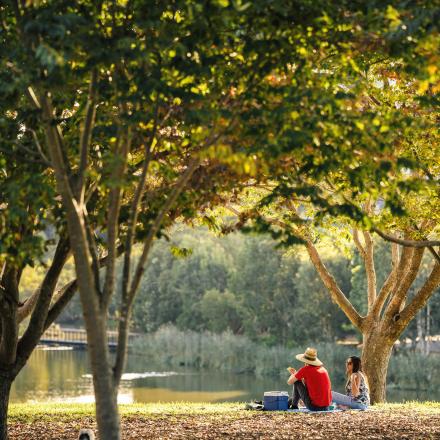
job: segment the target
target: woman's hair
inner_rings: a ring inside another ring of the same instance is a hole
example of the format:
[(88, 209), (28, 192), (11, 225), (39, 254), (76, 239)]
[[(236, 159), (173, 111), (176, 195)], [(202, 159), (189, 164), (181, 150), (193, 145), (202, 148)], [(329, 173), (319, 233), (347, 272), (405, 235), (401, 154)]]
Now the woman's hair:
[(352, 356), (348, 358), (352, 363), (352, 373), (362, 372), (362, 363), (360, 358), (356, 356)]
[[(364, 380), (368, 390), (369, 386), (368, 379), (362, 370), (362, 363), (360, 358), (356, 356), (352, 356), (347, 359), (347, 361), (351, 361), (352, 365), (352, 373), (361, 373), (361, 375), (364, 379)], [(347, 374), (347, 385), (351, 379), (349, 374)]]

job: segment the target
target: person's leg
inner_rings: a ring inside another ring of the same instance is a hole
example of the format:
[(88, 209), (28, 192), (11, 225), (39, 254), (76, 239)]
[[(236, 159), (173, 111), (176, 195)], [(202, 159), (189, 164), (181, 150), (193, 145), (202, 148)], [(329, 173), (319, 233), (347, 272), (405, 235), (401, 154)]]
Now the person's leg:
[(337, 404), (339, 405), (343, 405), (348, 406), (352, 403), (352, 399), (348, 396), (344, 394), (339, 393), (334, 391), (332, 391), (332, 401)]
[(352, 400), (352, 402), (350, 406), (348, 406), (352, 409), (362, 410), (366, 410), (368, 407), (368, 406), (359, 402)]
[(357, 402), (350, 397), (346, 395), (333, 391), (332, 392), (332, 401), (338, 405), (341, 405), (346, 406), (352, 409), (360, 409), (364, 410), (367, 409), (367, 406), (361, 403)]
[(291, 404), (291, 408), (296, 409), (298, 409), (298, 403), (301, 397), (299, 393), (299, 392), (297, 384), (300, 381), (298, 381), (293, 384), (292, 399)]
[(303, 382), (298, 380), (298, 381), (294, 383), (293, 388), (293, 396), (292, 407), (297, 410), (299, 399), (300, 399), (304, 402), (305, 406), (309, 409), (313, 409), (313, 405), (310, 399), (307, 388), (303, 383)]

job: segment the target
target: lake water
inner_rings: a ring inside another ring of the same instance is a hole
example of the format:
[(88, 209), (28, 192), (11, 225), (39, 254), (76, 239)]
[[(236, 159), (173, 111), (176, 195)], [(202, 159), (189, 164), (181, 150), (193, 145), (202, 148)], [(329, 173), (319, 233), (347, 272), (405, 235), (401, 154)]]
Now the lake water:
[[(127, 367), (121, 383), (119, 398), (119, 403), (146, 402), (167, 402), (178, 401), (201, 402), (246, 401), (262, 398), (264, 391), (275, 390), (291, 391), (282, 378), (257, 378), (253, 375), (190, 370), (185, 368), (169, 371), (153, 367), (145, 357), (131, 355), (128, 359)], [(34, 351), (28, 363), (16, 379), (11, 391), (11, 402), (48, 401), (83, 402), (93, 402), (93, 387), (86, 351), (72, 350), (58, 350), (41, 348)], [(393, 389), (388, 391), (388, 401), (419, 400), (440, 400), (440, 396), (429, 395), (425, 392), (406, 391)], [(343, 384), (332, 384), (337, 391), (343, 391)]]

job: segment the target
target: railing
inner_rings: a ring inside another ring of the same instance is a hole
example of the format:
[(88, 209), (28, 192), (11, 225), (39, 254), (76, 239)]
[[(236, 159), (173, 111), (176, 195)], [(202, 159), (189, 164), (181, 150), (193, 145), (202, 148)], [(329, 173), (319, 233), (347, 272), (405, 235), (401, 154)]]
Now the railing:
[[(43, 335), (40, 341), (43, 344), (58, 345), (87, 346), (87, 334), (85, 329), (79, 328), (63, 328), (56, 324), (49, 327)], [(108, 347), (116, 347), (117, 344), (118, 332), (114, 331), (107, 331)], [(130, 333), (128, 343), (130, 344), (137, 334), (133, 333)]]

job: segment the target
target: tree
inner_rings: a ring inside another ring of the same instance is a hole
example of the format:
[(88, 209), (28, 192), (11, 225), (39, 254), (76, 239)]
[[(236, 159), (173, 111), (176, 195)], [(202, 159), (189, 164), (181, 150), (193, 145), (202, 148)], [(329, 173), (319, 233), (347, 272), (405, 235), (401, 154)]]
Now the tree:
[(235, 333), (241, 328), (241, 320), (239, 310), (239, 305), (236, 296), (232, 293), (228, 291), (221, 292), (215, 289), (206, 291), (200, 303), (202, 319), (206, 321), (207, 330), (218, 333), (230, 330)]
[[(364, 370), (369, 380), (372, 403), (385, 401), (386, 391), (386, 377), (389, 360), (393, 346), (411, 321), (424, 306), (440, 285), (440, 264), (435, 257), (431, 259), (429, 273), (423, 280), (418, 280), (419, 287), (410, 298), (410, 290), (420, 271), (425, 247), (401, 247), (395, 243), (391, 243), (391, 266), (379, 290), (377, 286), (377, 277), (374, 258), (374, 243), (371, 233), (366, 230), (362, 231), (363, 240), (359, 237), (360, 233), (353, 224), (342, 217), (335, 225), (335, 218), (330, 219), (334, 234), (345, 235), (344, 225), (350, 225), (353, 229), (351, 237), (361, 256), (366, 273), (367, 287), (364, 293), (367, 306), (365, 315), (361, 314), (353, 305), (349, 298), (349, 292), (342, 287), (322, 260), (316, 244), (323, 232), (322, 225), (317, 229), (311, 229), (311, 216), (307, 222), (298, 220), (296, 225), (289, 223), (276, 217), (263, 217), (259, 213), (258, 228), (265, 224), (272, 230), (274, 236), (278, 238), (287, 236), (289, 243), (293, 239), (302, 241), (316, 270), (334, 303), (336, 303), (352, 324), (363, 335), (362, 356)], [(412, 222), (417, 226), (416, 230), (407, 226), (399, 230), (393, 229), (390, 234), (403, 233), (405, 237), (414, 237), (414, 233), (421, 232), (424, 236), (430, 233), (429, 224), (422, 219), (411, 218)], [(294, 213), (288, 211), (287, 216), (298, 216), (304, 213), (304, 209), (299, 209)], [(234, 209), (240, 217), (255, 216), (255, 211), (242, 215)], [(279, 212), (284, 212), (285, 200), (278, 207)], [(418, 193), (411, 196), (418, 198)], [(417, 225), (424, 225), (423, 230)]]
[(440, 266), (437, 262), (433, 264), (431, 272), (411, 300), (407, 299), (409, 291), (418, 274), (424, 250), (405, 247), (399, 251), (397, 244), (392, 244), (393, 250), (392, 265), (388, 273), (388, 277), (378, 290), (377, 288), (376, 273), (374, 266), (374, 244), (369, 232), (363, 231), (364, 241), (355, 239), (366, 269), (367, 281), (367, 289), (366, 294), (368, 307), (366, 315), (362, 316), (355, 309), (321, 260), (318, 251), (312, 242), (308, 240), (306, 246), (312, 262), (335, 303), (340, 307), (352, 323), (363, 335), (362, 357), (364, 369), (370, 384), (372, 402), (380, 402), (385, 400), (386, 392), (386, 375), (390, 356), (394, 344), (410, 322), (423, 307), (440, 284)]
[[(238, 213), (242, 219), (256, 219), (257, 230), (272, 230), (273, 236), (287, 244), (300, 240), (305, 244), (309, 256), (332, 299), (364, 337), (362, 355), (364, 367), (370, 383), (372, 401), (377, 402), (385, 400), (387, 368), (393, 345), (440, 285), (440, 266), (438, 253), (431, 245), (434, 241), (425, 237), (435, 237), (438, 230), (438, 219), (435, 213), (439, 210), (439, 192), (433, 185), (437, 177), (436, 162), (431, 160), (432, 148), (427, 148), (427, 136), (419, 142), (411, 141), (401, 149), (401, 157), (417, 152), (417, 165), (401, 170), (398, 177), (396, 171), (390, 172), (390, 178), (396, 181), (400, 179), (421, 179), (412, 189), (403, 190), (398, 184), (396, 191), (390, 196), (391, 202), (387, 197), (387, 186), (380, 183), (374, 194), (378, 197), (376, 201), (342, 176), (340, 172), (330, 173), (325, 182), (315, 183), (316, 188), (310, 197), (299, 200), (293, 195), (298, 190), (283, 182), (283, 189), (279, 192), (279, 187), (266, 189), (260, 201), (247, 206), (248, 212), (243, 214)], [(344, 237), (350, 229), (354, 231), (348, 236), (356, 246), (365, 268), (366, 284), (363, 302), (355, 298), (358, 305), (366, 305), (365, 314), (354, 306), (355, 301), (350, 301), (348, 293), (336, 280), (323, 261), (316, 245), (322, 235), (331, 231), (335, 235)], [(391, 266), (384, 276), (382, 264), (375, 262), (373, 233), (366, 229), (358, 231), (359, 223), (364, 225), (380, 224), (386, 236), (395, 237), (407, 246), (402, 247), (394, 241), (391, 245)], [(432, 258), (427, 276), (423, 279), (416, 280), (422, 268), (422, 259), (426, 248)], [(343, 212), (348, 207), (353, 207), (352, 214), (359, 219), (358, 225)], [(386, 187), (383, 198), (378, 195), (382, 186)], [(421, 247), (417, 245), (418, 241), (429, 242)], [(414, 284), (416, 291), (411, 296), (411, 288)], [(333, 212), (332, 216), (326, 214), (326, 210)], [(378, 290), (378, 278), (382, 282)], [(377, 266), (380, 270), (378, 277)]]
[[(293, 149), (301, 153), (304, 176), (312, 164), (323, 173), (337, 159), (353, 157), (351, 144), (345, 143), (343, 148), (334, 148), (344, 133), (334, 128), (349, 127), (348, 142), (364, 130), (362, 124), (351, 124), (347, 108), (342, 119), (337, 112), (353, 98), (339, 85), (358, 68), (352, 61), (353, 49), (360, 56), (377, 43), (368, 30), (369, 13), (381, 18), (373, 23), (399, 23), (393, 8), (373, 4), (366, 7), (349, 2), (330, 5), (326, 2), (293, 4), (289, 2), (218, 2), (212, 3), (185, 1), (165, 5), (157, 2), (84, 2), (8, 2), (2, 9), (2, 106), (17, 134), (22, 126), (32, 141), (30, 152), (46, 165), (43, 173), (56, 185), (63, 207), (55, 216), (65, 227), (75, 264), (91, 355), (100, 434), (105, 439), (120, 438), (115, 396), (125, 360), (128, 329), (133, 303), (153, 240), (179, 216), (189, 219), (199, 210), (221, 203), (224, 191), (240, 191), (241, 183), (257, 177), (264, 182), (273, 162), (287, 169), (293, 166), (285, 154)], [(115, 258), (121, 250), (125, 252), (121, 292), (118, 353), (115, 365), (111, 368), (106, 347), (107, 310), (115, 289)], [(143, 251), (132, 276), (131, 270), (133, 242), (143, 241)], [(330, 134), (334, 142), (317, 152), (322, 136)], [(100, 257), (107, 258), (103, 283), (99, 277)], [(431, 11), (422, 11), (427, 16), (413, 35), (424, 32)], [(403, 47), (391, 38), (397, 56), (404, 56)], [(387, 28), (378, 39), (388, 51)], [(424, 47), (419, 59), (432, 49)], [(428, 89), (432, 82), (430, 77), (425, 81)], [(325, 115), (324, 127), (318, 124)], [(425, 63), (416, 65), (423, 71)]]
[[(61, 272), (70, 253), (70, 247), (64, 226), (60, 223), (57, 236), (53, 237), (48, 224), (60, 208), (59, 203), (53, 200), (54, 192), (50, 177), (44, 173), (46, 165), (38, 154), (28, 152), (30, 143), (34, 141), (32, 131), (24, 130), (20, 126), (20, 119), (12, 113), (3, 112), (0, 121), (2, 131), (0, 163), (0, 201), (0, 314), (1, 324), (0, 347), (0, 438), (7, 438), (6, 419), (11, 385), (37, 345), (42, 334), (57, 317), (74, 294), (76, 287), (76, 281), (67, 282), (64, 286), (57, 286)], [(33, 266), (38, 261), (43, 262), (46, 268), (43, 278), (36, 288), (30, 292), (25, 292), (19, 284), (25, 267)], [(50, 247), (52, 251), (51, 258), (43, 258)], [(28, 160), (23, 159), (28, 154)], [(22, 331), (18, 332), (21, 324)]]
[[(198, 211), (222, 201), (221, 193), (256, 175), (259, 149), (266, 146), (272, 130), (270, 115), (279, 107), (284, 91), (267, 76), (292, 68), (291, 43), (304, 34), (307, 23), (320, 30), (316, 17), (320, 7), (310, 5), (301, 10), (300, 25), (292, 28), (291, 13), (299, 14), (289, 3), (266, 9), (266, 1), (253, 5), (183, 1), (170, 4), (154, 2), (83, 2), (9, 2), (2, 9), (3, 42), (2, 49), (5, 108), (17, 133), (20, 127), (36, 133), (30, 151), (46, 164), (43, 174), (53, 182), (63, 205), (56, 218), (64, 224), (73, 257), (88, 339), (94, 382), (98, 425), (101, 438), (120, 438), (117, 410), (117, 391), (125, 361), (129, 322), (134, 300), (153, 240), (178, 217), (190, 219)], [(111, 366), (106, 343), (109, 304), (115, 291), (116, 256), (124, 251), (116, 362)], [(132, 251), (135, 241), (143, 241), (143, 250), (132, 273)], [(339, 35), (339, 40), (347, 40), (348, 32), (336, 26), (327, 38)], [(104, 280), (99, 273), (101, 257), (107, 259)], [(318, 32), (309, 38), (320, 42), (321, 36)], [(304, 51), (298, 51), (297, 59), (301, 60)]]
[[(62, 295), (49, 311), (50, 302), (59, 273), (70, 250), (75, 260), (92, 361), (99, 427), (103, 438), (119, 438), (115, 391), (123, 370), (131, 306), (153, 238), (175, 217), (191, 217), (195, 207), (207, 202), (218, 182), (211, 175), (225, 182), (225, 166), (210, 158), (209, 146), (216, 145), (231, 123), (221, 119), (221, 113), (234, 107), (228, 95), (222, 96), (221, 75), (211, 82), (212, 95), (201, 104), (209, 90), (207, 84), (220, 54), (224, 56), (222, 63), (228, 63), (228, 52), (220, 39), (207, 38), (204, 59), (201, 64), (197, 51), (188, 56), (194, 42), (178, 43), (192, 33), (200, 36), (199, 21), (194, 18), (193, 5), (188, 5), (188, 25), (177, 26), (181, 19), (178, 9), (157, 5), (145, 17), (143, 5), (138, 5), (135, 18), (120, 5), (79, 1), (75, 6), (62, 2), (27, 3), (12, 2), (1, 10), (3, 16), (2, 53), (2, 116), (9, 134), (3, 140), (8, 161), (20, 162), (23, 150), (32, 152), (26, 162), (41, 164), (32, 169), (29, 180), (14, 180), (7, 206), (11, 215), (10, 239), (4, 241), (7, 264), (3, 265), (2, 282), (4, 289), (1, 361), (5, 370), (19, 360), (24, 363), (45, 327), (68, 295)], [(60, 239), (53, 263), (38, 294), (29, 329), (18, 343), (27, 350), (24, 355), (16, 351), (18, 338), (18, 283), (23, 267), (41, 255), (37, 233), (42, 227), (28, 216), (34, 210), (44, 219), (48, 212), (54, 216), (47, 223), (60, 225)], [(123, 247), (125, 251), (118, 352), (114, 370), (110, 368), (106, 340), (107, 308), (114, 289), (115, 260)], [(10, 383), (14, 376), (8, 370), (4, 375), (1, 414), (2, 437), (6, 439), (6, 416)], [(130, 278), (132, 244), (141, 238), (144, 242), (144, 250), (134, 276)], [(49, 207), (25, 207), (24, 216), (20, 211), (20, 190), (33, 201), (43, 199)], [(16, 242), (18, 237), (23, 245), (30, 239), (33, 252), (22, 257)], [(161, 29), (155, 43), (148, 47), (142, 41), (155, 34), (155, 24)], [(108, 265), (103, 284), (98, 276), (103, 257)], [(39, 179), (48, 180), (49, 195), (44, 197)], [(11, 61), (7, 60), (11, 47), (22, 48)], [(53, 186), (55, 177), (63, 204), (62, 209)], [(180, 194), (189, 184), (197, 194)], [(70, 293), (76, 288), (76, 282), (65, 289)], [(184, 98), (186, 117), (180, 117)], [(212, 104), (207, 123), (203, 116)], [(27, 236), (21, 231), (23, 224), (29, 228)], [(242, 163), (249, 165), (245, 159), (236, 166), (241, 173)], [(119, 45), (112, 58), (113, 44)], [(198, 156), (203, 149), (207, 158)], [(18, 148), (11, 147), (23, 139)], [(18, 252), (21, 258), (10, 258)], [(148, 168), (154, 170), (148, 177)]]
[[(385, 397), (386, 369), (393, 344), (415, 315), (423, 306), (438, 286), (440, 257), (433, 247), (437, 243), (439, 202), (438, 181), (438, 131), (435, 126), (437, 117), (438, 71), (434, 49), (438, 37), (435, 24), (436, 8), (425, 5), (422, 11), (417, 9), (420, 5), (401, 5), (397, 7), (387, 4), (384, 16), (380, 14), (374, 32), (381, 45), (367, 52), (360, 50), (367, 40), (355, 40), (351, 50), (339, 60), (354, 67), (339, 72), (334, 67), (315, 71), (316, 82), (322, 87), (299, 100), (299, 109), (292, 115), (295, 122), (288, 124), (281, 114), (274, 115), (274, 125), (278, 130), (278, 145), (284, 145), (283, 156), (269, 161), (270, 177), (264, 186), (256, 184), (253, 196), (237, 199), (240, 206), (238, 227), (243, 227), (247, 220), (253, 220), (252, 229), (262, 232), (271, 232), (281, 244), (290, 245), (301, 242), (305, 244), (310, 257), (332, 298), (364, 336), (363, 358), (372, 389), (373, 401), (382, 401)], [(366, 317), (359, 314), (321, 260), (315, 245), (317, 231), (308, 230), (309, 224), (336, 229), (341, 234), (341, 226), (348, 218), (352, 219), (351, 227), (363, 229), (364, 242), (353, 235), (366, 268), (368, 311)], [(378, 293), (371, 230), (394, 242), (393, 266)], [(436, 260), (430, 274), (412, 300), (406, 303), (409, 289), (417, 275), (425, 246)], [(368, 199), (378, 203), (373, 209), (364, 209)], [(405, 246), (397, 257), (397, 243)], [(299, 144), (307, 148), (293, 148)]]
[[(298, 341), (293, 339), (291, 312), (296, 295), (295, 282), (291, 274), (297, 270), (299, 264), (293, 256), (284, 256), (281, 250), (275, 249), (276, 242), (269, 238), (258, 236), (239, 234), (218, 235), (202, 227), (192, 229), (180, 227), (170, 232), (171, 244), (165, 240), (157, 241), (152, 251), (151, 258), (140, 286), (133, 315), (137, 331), (154, 331), (163, 324), (175, 323), (182, 329), (220, 331), (229, 327), (235, 334), (243, 334), (253, 339), (270, 343), (293, 343)], [(189, 255), (178, 259), (169, 251), (177, 249), (186, 251)], [(230, 319), (225, 319), (224, 306), (230, 310)]]

